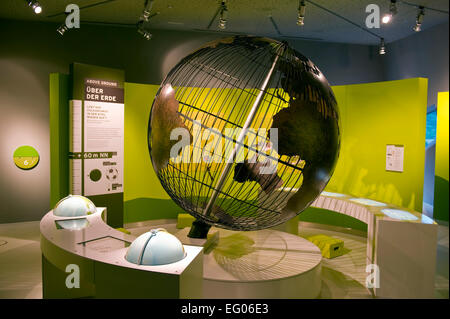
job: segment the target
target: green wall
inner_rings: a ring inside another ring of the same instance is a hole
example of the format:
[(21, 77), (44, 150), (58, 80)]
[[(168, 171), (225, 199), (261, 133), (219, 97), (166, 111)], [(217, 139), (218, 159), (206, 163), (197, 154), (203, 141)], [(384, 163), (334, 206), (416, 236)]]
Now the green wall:
[[(334, 174), (326, 190), (340, 192), (381, 201), (421, 211), (424, 174), (427, 80), (422, 78), (405, 80), (333, 87), (341, 111), (342, 145), (340, 157)], [(161, 186), (153, 170), (148, 152), (147, 137), (148, 120), (152, 102), (158, 88), (156, 85), (125, 83), (125, 173), (124, 190), (125, 210), (124, 223), (159, 218), (174, 218), (182, 210), (172, 202)], [(330, 224), (364, 230), (365, 226), (355, 220), (350, 220), (344, 216), (310, 208), (300, 215), (300, 220)], [(404, 173), (385, 171), (386, 144), (401, 144), (405, 146)]]
[(129, 83), (125, 83), (125, 120), (124, 171), (124, 223), (129, 223), (147, 220), (169, 218), (176, 218), (177, 214), (182, 211), (170, 198), (162, 187), (153, 169), (148, 151), (147, 134), (149, 116), (152, 103), (158, 89), (159, 85), (152, 85)]
[[(147, 128), (151, 104), (159, 86), (129, 83), (125, 83), (125, 123), (124, 168), (124, 204), (123, 223), (128, 223), (154, 219), (175, 218), (181, 210), (170, 198), (164, 190), (154, 172), (150, 160), (147, 143)], [(68, 123), (69, 119), (70, 79), (69, 75), (57, 73), (52, 73), (50, 77), (50, 90), (51, 160), (51, 187), (50, 206), (52, 207), (62, 198), (68, 195), (69, 189), (68, 145), (69, 141)]]
[(438, 220), (449, 221), (449, 92), (438, 92), (437, 115), (436, 146), (435, 179), (435, 185), (434, 204), (433, 217)]
[[(49, 113), (50, 135), (50, 207), (53, 207), (61, 199), (68, 195), (70, 190), (69, 185), (69, 178), (70, 174), (69, 163), (69, 158), (70, 128), (69, 121), (70, 117), (69, 112), (69, 101), (73, 99), (84, 100), (84, 80), (88, 78), (113, 80), (118, 82), (121, 89), (123, 87), (124, 79), (124, 71), (116, 69), (77, 63), (70, 64), (70, 74), (50, 73), (49, 92)], [(123, 193), (112, 193), (99, 195), (87, 196), (99, 207), (108, 207), (107, 222), (109, 226), (116, 227), (122, 227), (124, 214), (123, 203)]]
[[(422, 208), (425, 153), (425, 140), (427, 97), (427, 79), (419, 78), (412, 79), (333, 87), (341, 112), (342, 141), (341, 151), (334, 175), (327, 186), (327, 190), (368, 198), (389, 203), (421, 212)], [(386, 144), (397, 144), (404, 145), (404, 172), (399, 172), (386, 171)]]
[(70, 91), (69, 87), (70, 83), (69, 75), (56, 73), (52, 73), (50, 76), (49, 89), (50, 87), (49, 103), (50, 143), (51, 147), (50, 152), (50, 207), (53, 208), (56, 203), (62, 198), (68, 195), (69, 191), (69, 163), (68, 159), (69, 145), (69, 99)]

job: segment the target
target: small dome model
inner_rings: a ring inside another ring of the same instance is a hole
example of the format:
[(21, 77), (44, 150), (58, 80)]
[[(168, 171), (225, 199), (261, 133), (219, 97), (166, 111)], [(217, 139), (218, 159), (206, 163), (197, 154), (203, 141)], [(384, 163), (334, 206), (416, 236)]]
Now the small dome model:
[(92, 201), (85, 197), (78, 195), (69, 195), (61, 200), (54, 206), (53, 212), (55, 216), (66, 217), (73, 217), (84, 216), (92, 214), (96, 212), (96, 207)]
[(179, 239), (162, 228), (157, 228), (141, 235), (133, 241), (129, 248), (125, 257), (127, 261), (135, 264), (151, 266), (170, 264), (179, 261), (185, 257), (186, 253), (182, 244)]
[(57, 224), (60, 228), (65, 229), (76, 230), (80, 230), (86, 228), (89, 224), (89, 223), (86, 218), (81, 218), (79, 219), (71, 219), (61, 220), (57, 221)]

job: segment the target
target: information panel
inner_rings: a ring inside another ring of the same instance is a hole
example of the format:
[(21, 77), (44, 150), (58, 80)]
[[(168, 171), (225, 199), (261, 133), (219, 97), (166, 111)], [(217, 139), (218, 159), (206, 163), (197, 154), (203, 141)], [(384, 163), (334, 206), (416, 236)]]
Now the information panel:
[[(71, 193), (87, 196), (123, 192), (123, 170), (124, 116), (123, 89), (117, 87), (117, 82), (104, 81), (100, 80), (86, 79), (85, 101), (73, 100), (71, 106), (72, 139), (70, 156), (72, 164), (72, 174)], [(103, 102), (108, 100), (113, 102)]]
[(387, 145), (386, 148), (386, 170), (389, 171), (403, 172), (404, 150), (404, 146), (402, 145)]
[(69, 119), (70, 128), (69, 157), (70, 174), (69, 190), (71, 194), (87, 196), (99, 207), (107, 207), (108, 224), (114, 227), (121, 227), (123, 222), (124, 131), (124, 93), (122, 76), (124, 71), (80, 64), (74, 64), (73, 71), (73, 98), (70, 102)]

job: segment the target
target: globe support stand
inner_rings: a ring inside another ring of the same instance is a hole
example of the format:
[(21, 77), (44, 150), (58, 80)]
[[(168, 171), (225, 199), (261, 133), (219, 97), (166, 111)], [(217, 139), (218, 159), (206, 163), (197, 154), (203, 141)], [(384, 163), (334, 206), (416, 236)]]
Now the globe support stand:
[(188, 237), (193, 238), (206, 239), (209, 231), (211, 227), (211, 225), (207, 224), (200, 220), (195, 220), (192, 224)]

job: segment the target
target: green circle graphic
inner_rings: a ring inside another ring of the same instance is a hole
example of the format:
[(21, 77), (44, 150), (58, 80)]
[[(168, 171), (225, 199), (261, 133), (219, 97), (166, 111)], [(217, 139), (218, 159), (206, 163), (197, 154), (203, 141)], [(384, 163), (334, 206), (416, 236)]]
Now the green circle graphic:
[(36, 149), (30, 146), (21, 146), (19, 147), (14, 151), (13, 158), (15, 165), (21, 169), (26, 170), (28, 170), (34, 168), (39, 162), (39, 158), (40, 160), (39, 154)]
[(102, 175), (101, 171), (97, 169), (95, 169), (90, 172), (89, 176), (92, 181), (96, 182), (100, 180)]

